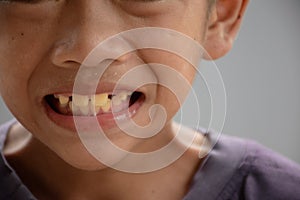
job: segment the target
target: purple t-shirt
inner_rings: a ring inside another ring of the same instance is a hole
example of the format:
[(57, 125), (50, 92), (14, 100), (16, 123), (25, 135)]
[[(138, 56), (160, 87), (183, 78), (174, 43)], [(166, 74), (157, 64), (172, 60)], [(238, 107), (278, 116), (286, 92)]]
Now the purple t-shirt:
[[(192, 184), (189, 191), (183, 199), (186, 200), (235, 200), (239, 199), (244, 200), (300, 200), (300, 167), (295, 163), (254, 142), (250, 141), (222, 135), (217, 142), (213, 149), (199, 168), (193, 178)], [(0, 200), (19, 200), (36, 199), (30, 192), (7, 162), (1, 152), (0, 161)], [(2, 151), (8, 130), (15, 121), (14, 120), (0, 126), (0, 150)]]

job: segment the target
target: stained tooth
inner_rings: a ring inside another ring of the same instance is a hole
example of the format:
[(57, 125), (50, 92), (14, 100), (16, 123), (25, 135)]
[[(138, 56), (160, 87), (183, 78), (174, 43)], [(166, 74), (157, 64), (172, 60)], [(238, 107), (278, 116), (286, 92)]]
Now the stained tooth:
[(87, 96), (89, 95), (84, 95), (74, 94), (71, 102), (69, 97), (68, 96), (60, 95), (54, 95), (54, 97), (58, 99), (61, 107), (66, 107), (68, 104), (70, 112), (72, 112), (74, 116), (75, 115), (93, 115), (95, 116), (100, 113), (100, 109), (104, 112), (109, 112), (111, 109), (111, 105), (115, 106), (114, 108), (118, 110), (118, 109), (122, 110), (124, 106), (122, 106), (124, 101), (128, 100), (128, 96), (132, 96), (132, 92), (122, 91), (116, 95), (112, 95), (112, 98), (107, 98), (110, 97), (108, 93), (93, 95)]
[(59, 96), (59, 101), (62, 106), (66, 106), (67, 105), (69, 101), (69, 97), (65, 96)]
[(68, 104), (64, 105), (59, 104), (59, 112), (63, 114), (67, 114), (68, 112), (68, 110), (66, 108)]
[(95, 116), (98, 114), (101, 108), (100, 106), (95, 106), (95, 103), (93, 99), (95, 98), (93, 97), (92, 97), (90, 102), (89, 105), (89, 109), (91, 114)]
[(87, 96), (82, 95), (74, 94), (72, 98), (73, 101), (76, 106), (88, 106), (89, 101), (89, 97)]
[(101, 109), (104, 111), (102, 112), (108, 112), (110, 109), (111, 105), (111, 101), (112, 100), (108, 99), (106, 105), (102, 106), (101, 105)]
[(118, 96), (114, 96), (112, 99), (112, 103), (114, 106), (118, 106), (119, 105), (123, 102), (121, 100)]
[(106, 93), (102, 93), (104, 94), (98, 94), (94, 96), (92, 96), (91, 101), (96, 107), (103, 106), (105, 106), (107, 103), (109, 99), (108, 98), (108, 94)]
[(101, 107), (99, 106), (100, 107), (95, 107), (94, 109), (94, 113), (93, 113), (95, 117), (100, 111)]

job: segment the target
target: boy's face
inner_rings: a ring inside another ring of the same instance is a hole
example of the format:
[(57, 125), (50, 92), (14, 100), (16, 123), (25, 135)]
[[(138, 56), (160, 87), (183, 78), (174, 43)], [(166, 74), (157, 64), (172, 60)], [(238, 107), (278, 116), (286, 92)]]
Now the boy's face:
[[(2, 97), (11, 111), (24, 126), (37, 138), (48, 146), (67, 162), (80, 168), (94, 169), (97, 163), (87, 152), (74, 131), (74, 124), (70, 116), (71, 112), (70, 108), (63, 103), (59, 104), (58, 96), (70, 96), (77, 72), (81, 64), (90, 51), (106, 38), (126, 30), (142, 27), (160, 27), (172, 29), (185, 34), (189, 36), (199, 43), (204, 44), (206, 39), (207, 25), (207, 0), (165, 0), (159, 1), (119, 0), (105, 1), (94, 0), (52, 1), (40, 1), (36, 3), (23, 3), (19, 1), (10, 3), (0, 2), (0, 89)], [(120, 79), (122, 75), (131, 69), (136, 65), (146, 63), (160, 63), (171, 67), (183, 75), (191, 83), (195, 74), (195, 68), (178, 56), (167, 52), (156, 50), (140, 50), (125, 55), (114, 61), (102, 77), (100, 83), (104, 84), (105, 89), (99, 89), (99, 93), (112, 94), (113, 85)], [(180, 107), (171, 91), (161, 86), (150, 84), (139, 88), (138, 100), (132, 102), (135, 110), (131, 117), (137, 124), (142, 125), (149, 123), (148, 111), (153, 104), (160, 104), (166, 109), (169, 121)], [(137, 139), (122, 133), (114, 123), (107, 122), (105, 118), (103, 127), (108, 138), (118, 146), (124, 149), (133, 151), (136, 147), (145, 146), (143, 150), (137, 148), (136, 151), (148, 151), (154, 149), (146, 149), (147, 140)], [(158, 138), (164, 137), (159, 135), (149, 140), (157, 144)], [(166, 124), (162, 132), (169, 130), (169, 123)], [(149, 67), (149, 76), (155, 74)], [(99, 116), (106, 112), (102, 107)], [(85, 115), (82, 110), (76, 115)], [(130, 93), (134, 91), (124, 90)], [(61, 97), (62, 102), (66, 100)]]

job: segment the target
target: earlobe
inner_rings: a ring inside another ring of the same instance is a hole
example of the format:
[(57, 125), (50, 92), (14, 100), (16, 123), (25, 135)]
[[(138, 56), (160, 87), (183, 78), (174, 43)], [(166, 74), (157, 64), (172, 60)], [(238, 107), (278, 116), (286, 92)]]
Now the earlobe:
[(208, 22), (207, 27), (206, 39), (204, 43), (204, 47), (207, 53), (204, 58), (208, 60), (214, 60), (219, 58), (223, 56), (229, 52), (231, 48), (239, 30), (243, 16), (244, 16), (246, 8), (248, 4), (249, 0), (217, 0), (211, 11), (211, 14)]

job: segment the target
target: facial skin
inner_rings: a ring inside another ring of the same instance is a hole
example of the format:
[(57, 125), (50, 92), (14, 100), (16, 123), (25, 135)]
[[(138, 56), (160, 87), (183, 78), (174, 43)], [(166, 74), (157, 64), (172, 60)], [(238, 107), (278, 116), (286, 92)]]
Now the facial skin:
[[(0, 75), (0, 92), (8, 107), (18, 120), (32, 135), (26, 144), (17, 152), (16, 157), (29, 152), (31, 157), (36, 157), (35, 161), (40, 168), (38, 176), (44, 176), (42, 169), (39, 152), (44, 152), (44, 157), (48, 156), (51, 163), (60, 163), (56, 166), (70, 170), (70, 166), (63, 164), (62, 159), (75, 168), (92, 171), (99, 170), (109, 170), (90, 155), (85, 149), (77, 135), (73, 132), (53, 122), (45, 110), (44, 99), (45, 95), (60, 93), (71, 93), (77, 71), (83, 61), (93, 48), (106, 38), (123, 31), (141, 27), (160, 27), (172, 29), (187, 35), (205, 47), (212, 59), (217, 59), (229, 51), (240, 24), (240, 18), (244, 12), (247, 2), (242, 0), (220, 0), (217, 5), (212, 6), (211, 15), (207, 16), (207, 2), (203, 0), (168, 0), (144, 2), (144, 1), (119, 0), (113, 1), (95, 0), (53, 1), (30, 3), (14, 2), (10, 3), (0, 2)], [(133, 119), (139, 124), (144, 125), (150, 122), (147, 114), (150, 106), (156, 103), (163, 105), (166, 109), (168, 116), (168, 121), (163, 130), (157, 136), (147, 140), (136, 139), (125, 135), (116, 128), (107, 128), (105, 131), (109, 139), (118, 146), (128, 151), (141, 152), (152, 151), (165, 145), (173, 138), (174, 132), (171, 119), (180, 108), (173, 94), (162, 86), (150, 85), (141, 88), (145, 95), (145, 101)], [(154, 50), (145, 50), (127, 54), (115, 60), (101, 80), (105, 82), (116, 82), (122, 74), (131, 69), (135, 64), (148, 63), (159, 63), (171, 66), (191, 82), (195, 75), (195, 69), (182, 59), (170, 53)], [(68, 173), (67, 170), (57, 169), (61, 173)], [(195, 159), (191, 159), (195, 166), (199, 164)], [(15, 128), (20, 132), (26, 132), (21, 128)]]
[[(37, 4), (30, 4), (14, 3), (1, 6), (2, 19), (1, 23), (5, 28), (1, 34), (1, 42), (4, 51), (2, 55), (1, 62), (4, 68), (1, 79), (1, 92), (11, 111), (18, 119), (31, 133), (72, 165), (81, 168), (94, 168), (85, 164), (92, 163), (92, 158), (86, 154), (78, 138), (50, 121), (45, 113), (42, 103), (44, 96), (49, 94), (71, 92), (69, 86), (73, 85), (77, 70), (84, 59), (95, 46), (107, 37), (132, 28), (153, 26), (173, 29), (184, 33), (196, 39), (202, 43), (206, 16), (206, 12), (188, 12), (192, 7), (204, 10), (207, 5), (202, 2), (194, 2), (184, 3), (180, 1), (152, 2), (147, 3), (122, 1), (113, 2), (97, 1), (85, 2), (79, 1), (69, 4), (64, 1), (43, 1)], [(176, 102), (170, 92), (158, 86), (144, 87), (146, 94), (146, 102), (149, 106), (143, 108), (143, 112), (139, 112), (137, 118), (145, 118), (150, 106), (155, 102), (160, 104), (167, 108), (169, 120), (180, 107), (172, 102)], [(154, 62), (173, 66), (191, 81), (195, 72), (192, 67), (175, 56), (162, 52), (153, 53), (144, 51), (141, 59), (146, 63)], [(130, 63), (139, 64), (133, 52), (118, 59), (109, 69), (103, 78), (103, 82), (112, 80), (116, 82), (120, 77), (112, 76), (115, 71), (121, 75), (132, 67)], [(123, 148), (136, 145), (138, 141), (125, 136), (120, 139), (110, 139)], [(18, 91), (18, 98), (14, 98), (14, 91)], [(185, 20), (181, 19), (181, 13), (185, 13)], [(195, 28), (191, 28), (193, 24), (200, 24)], [(168, 11), (170, 7), (174, 9)], [(66, 143), (69, 148), (65, 148)]]

